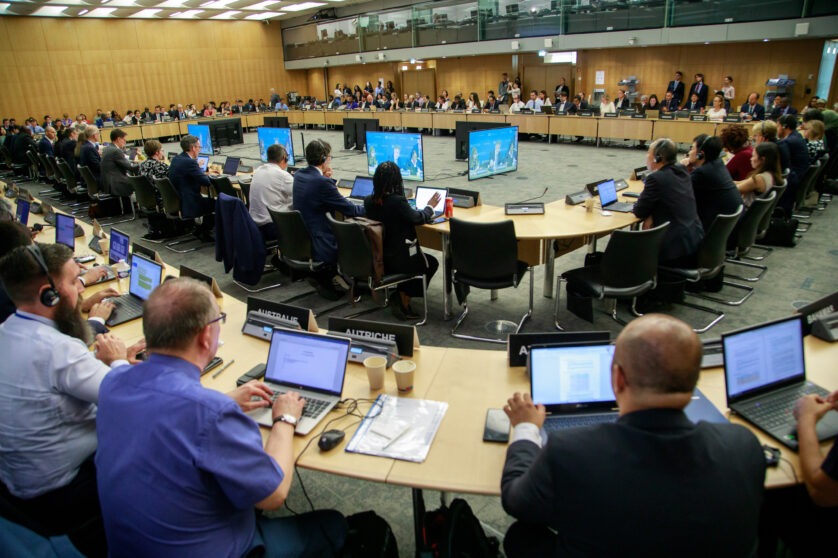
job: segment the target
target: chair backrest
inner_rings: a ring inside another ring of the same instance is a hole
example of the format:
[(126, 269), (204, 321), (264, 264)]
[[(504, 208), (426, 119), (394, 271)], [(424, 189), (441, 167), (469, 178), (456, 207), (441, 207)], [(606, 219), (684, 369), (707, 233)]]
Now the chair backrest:
[(63, 178), (67, 186), (69, 192), (74, 193), (78, 190), (78, 186), (76, 178), (67, 162), (60, 158), (56, 160), (56, 167)]
[(41, 153), (37, 153), (36, 156), (40, 167), (43, 168), (46, 178), (56, 178), (52, 168), (49, 163), (45, 154)]
[(36, 153), (30, 150), (25, 153), (28, 159), (33, 170), (37, 171), (40, 165), (39, 159)]
[(735, 213), (717, 215), (705, 235), (698, 253), (698, 266), (708, 279), (723, 266), (725, 262), (728, 238), (736, 226), (744, 210), (744, 206), (740, 206)]
[(55, 156), (49, 155), (45, 155), (45, 159), (52, 172), (53, 176), (56, 180), (64, 180), (63, 174), (58, 170), (57, 165), (57, 160)]
[(244, 201), (247, 207), (250, 208), (250, 190), (251, 182), (241, 181), (240, 180), (239, 184), (241, 191), (243, 195)]
[(760, 197), (768, 198), (773, 191), (774, 195), (773, 201), (770, 207), (759, 224), (757, 230), (757, 238), (762, 238), (767, 232), (770, 226), (774, 211), (788, 186), (787, 180), (785, 180), (779, 185), (773, 187), (767, 192)]
[(737, 256), (742, 255), (748, 252), (755, 242), (758, 228), (762, 220), (773, 204), (775, 199), (778, 199), (776, 191), (771, 190), (767, 197), (755, 199), (740, 221), (737, 229), (737, 233), (735, 249)]
[(10, 168), (14, 165), (11, 153), (8, 148), (3, 144), (0, 148), (0, 154), (3, 158), (9, 168)]
[(283, 211), (276, 211), (269, 209), (272, 220), (277, 230), (278, 242), (278, 247), (282, 258), (305, 263), (309, 265), (313, 264), (311, 238), (300, 212), (295, 210)]
[(484, 279), (497, 279), (517, 276), (518, 246), (513, 220), (509, 220), (487, 223), (478, 223), (452, 218), (449, 222), (452, 266), (458, 273), (468, 277)]
[(217, 198), (220, 193), (223, 193), (229, 196), (241, 199), (237, 191), (236, 191), (228, 177), (224, 176), (211, 176), (210, 179), (211, 186), (215, 193), (211, 194), (213, 198)]
[(368, 280), (373, 274), (373, 266), (372, 251), (362, 226), (358, 223), (337, 221), (327, 212), (327, 217), (335, 235), (338, 246), (338, 267), (343, 274), (353, 279)]
[(821, 166), (820, 160), (816, 162), (808, 167), (797, 186), (796, 192), (795, 207), (799, 207), (804, 205), (806, 197), (813, 182)]
[(830, 159), (830, 155), (825, 152), (819, 159), (820, 166), (815, 174), (812, 181), (809, 186), (807, 196), (813, 190), (817, 188), (820, 192), (820, 186), (824, 177), (829, 167)]
[(140, 208), (148, 212), (157, 212), (157, 200), (154, 189), (148, 178), (144, 174), (137, 176), (127, 176), (128, 180), (135, 194), (137, 203)]
[(91, 197), (95, 197), (99, 194), (99, 189), (98, 182), (96, 178), (88, 167), (83, 165), (79, 165), (78, 169), (87, 189), (88, 195)]
[(660, 248), (669, 225), (668, 221), (658, 226), (645, 230), (616, 230), (611, 233), (611, 237), (603, 255), (601, 267), (602, 273), (602, 285), (614, 288), (625, 288), (640, 285), (655, 278), (657, 271)]
[(181, 200), (168, 177), (155, 179), (154, 184), (160, 193), (163, 200), (164, 210), (167, 215), (174, 217), (180, 217), (181, 211)]

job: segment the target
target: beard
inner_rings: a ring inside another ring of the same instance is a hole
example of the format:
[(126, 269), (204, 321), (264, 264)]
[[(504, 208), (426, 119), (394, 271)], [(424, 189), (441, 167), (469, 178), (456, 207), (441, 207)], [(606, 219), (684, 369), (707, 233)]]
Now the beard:
[(71, 337), (82, 340), (88, 346), (93, 342), (93, 330), (81, 313), (81, 307), (82, 301), (80, 296), (75, 306), (70, 305), (63, 297), (59, 302), (54, 316), (54, 320), (59, 331)]

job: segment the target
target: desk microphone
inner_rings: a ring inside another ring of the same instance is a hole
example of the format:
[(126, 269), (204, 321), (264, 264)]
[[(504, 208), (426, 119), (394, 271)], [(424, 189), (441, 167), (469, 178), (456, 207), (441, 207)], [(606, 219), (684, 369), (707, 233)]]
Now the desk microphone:
[(539, 199), (543, 198), (546, 194), (549, 188), (549, 187), (550, 186), (546, 187), (541, 195), (518, 202), (514, 203), (521, 204), (533, 201)]
[(38, 232), (42, 231), (45, 227), (49, 226), (53, 226), (52, 225), (46, 224), (46, 225), (38, 223), (35, 223), (32, 227), (33, 232)]

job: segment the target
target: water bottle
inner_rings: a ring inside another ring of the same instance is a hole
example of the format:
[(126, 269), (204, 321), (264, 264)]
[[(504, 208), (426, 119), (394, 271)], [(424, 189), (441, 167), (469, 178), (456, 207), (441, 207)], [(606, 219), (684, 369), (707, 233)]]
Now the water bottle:
[(130, 268), (124, 259), (120, 259), (114, 267), (114, 270), (117, 276), (120, 292), (125, 292), (125, 288), (124, 281), (128, 277), (130, 272)]

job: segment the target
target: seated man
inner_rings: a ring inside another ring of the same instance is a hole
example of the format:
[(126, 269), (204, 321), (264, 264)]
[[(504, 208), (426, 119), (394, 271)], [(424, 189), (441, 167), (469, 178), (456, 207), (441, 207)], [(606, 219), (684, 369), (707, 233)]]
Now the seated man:
[(100, 187), (103, 192), (114, 196), (127, 197), (133, 193), (133, 188), (127, 177), (129, 172), (136, 169), (136, 165), (132, 164), (123, 150), (127, 143), (126, 132), (119, 128), (114, 128), (110, 133), (111, 144), (104, 148), (101, 161), (100, 180)]
[(278, 233), (268, 210), (279, 211), (291, 210), (294, 179), (287, 171), (288, 163), (288, 155), (284, 147), (278, 144), (271, 144), (267, 150), (267, 163), (259, 167), (253, 175), (250, 191), (250, 215), (259, 228), (265, 241), (277, 240)]
[(48, 126), (45, 130), (44, 135), (38, 143), (38, 149), (39, 153), (49, 156), (55, 157), (54, 146), (57, 136), (55, 128)]
[(161, 284), (144, 304), (143, 329), (148, 342), (149, 360), (132, 367), (122, 367), (107, 376), (102, 385), (97, 430), (100, 442), (96, 457), (99, 490), (111, 557), (216, 556), (339, 556), (347, 530), (344, 518), (335, 511), (314, 512), (286, 518), (257, 517), (253, 509), (276, 510), (283, 505), (291, 487), (294, 470), (294, 427), (306, 402), (294, 391), (279, 395), (273, 404), (274, 422), (264, 446), (258, 426), (243, 411), (270, 406), (271, 390), (264, 383), (252, 381), (227, 394), (202, 387), (199, 375), (215, 355), (224, 315), (206, 284), (181, 277)]
[(214, 229), (214, 202), (201, 194), (201, 187), (210, 188), (210, 180), (208, 174), (201, 169), (197, 162), (197, 158), (202, 146), (198, 137), (191, 135), (185, 135), (180, 142), (182, 153), (173, 158), (169, 170), (169, 178), (181, 201), (181, 213), (184, 218), (195, 219), (202, 218), (202, 222), (196, 231), (196, 235), (203, 241), (210, 242), (214, 240), (210, 232)]
[(92, 459), (97, 447), (95, 425), (100, 383), (112, 366), (124, 364), (144, 347), (141, 343), (127, 350), (124, 343), (110, 334), (96, 335), (93, 353), (87, 349), (93, 335), (78, 308), (82, 284), (78, 281), (79, 271), (71, 250), (62, 244), (19, 246), (0, 260), (0, 279), (17, 310), (0, 327), (0, 353), (4, 358), (3, 381), (0, 385), (0, 479), (9, 493), (5, 497), (17, 508), (50, 531), (63, 534), (71, 531), (74, 544), (86, 554), (103, 555), (104, 542), (96, 525), (100, 512), (95, 480), (96, 472)]
[(783, 96), (775, 98), (775, 104), (770, 115), (770, 119), (776, 121), (782, 116), (787, 115), (796, 115), (798, 111), (794, 107), (790, 105), (788, 96)]
[(796, 200), (798, 188), (805, 187), (802, 181), (809, 166), (809, 158), (805, 140), (797, 131), (798, 122), (796, 116), (792, 114), (779, 116), (777, 123), (777, 135), (779, 139), (777, 144), (781, 154), (787, 154), (787, 167), (784, 161), (784, 168), (789, 168), (789, 174), (787, 178), (788, 188), (777, 205), (786, 211), (786, 215), (791, 215), (794, 204)]
[(306, 146), (305, 157), (309, 166), (296, 172), (293, 179), (293, 209), (300, 211), (311, 238), (313, 259), (327, 264), (316, 277), (318, 291), (323, 297), (335, 299), (340, 298), (348, 287), (344, 280), (336, 273), (336, 266), (338, 250), (337, 243), (325, 213), (338, 211), (348, 217), (364, 215), (364, 207), (350, 202), (339, 193), (332, 175), (330, 145), (322, 140), (314, 140)]
[(504, 544), (506, 556), (606, 556), (639, 557), (676, 555), (680, 557), (728, 556), (733, 557), (752, 556), (756, 549), (758, 519), (765, 475), (765, 459), (758, 439), (743, 426), (689, 421), (683, 410), (689, 404), (700, 372), (701, 344), (695, 333), (684, 323), (665, 315), (653, 314), (633, 320), (618, 336), (611, 366), (611, 385), (621, 414), (616, 423), (570, 428), (546, 435), (541, 429), (545, 419), (545, 407), (516, 392), (505, 408), (513, 426), (512, 442), (508, 449), (501, 484), (503, 509), (520, 521), (509, 529)]
[(517, 94), (513, 94), (512, 97), (513, 102), (511, 103), (509, 111), (512, 113), (519, 113), (522, 108), (525, 108), (525, 104), (522, 102)]
[(748, 97), (748, 101), (740, 107), (740, 115), (743, 120), (748, 121), (756, 120), (757, 121), (765, 120), (765, 109), (762, 105), (758, 103), (759, 93), (753, 92)]
[(661, 108), (662, 112), (667, 113), (678, 112), (679, 108), (678, 102), (671, 91), (667, 91), (665, 95), (665, 99), (661, 104)]
[(720, 156), (722, 149), (721, 139), (715, 136), (709, 136), (703, 134), (696, 137), (689, 153), (690, 163), (695, 167), (690, 176), (698, 214), (705, 232), (709, 229), (716, 217), (721, 214), (733, 214), (742, 204), (742, 198), (725, 165)]

